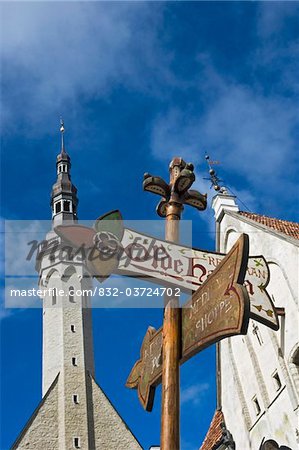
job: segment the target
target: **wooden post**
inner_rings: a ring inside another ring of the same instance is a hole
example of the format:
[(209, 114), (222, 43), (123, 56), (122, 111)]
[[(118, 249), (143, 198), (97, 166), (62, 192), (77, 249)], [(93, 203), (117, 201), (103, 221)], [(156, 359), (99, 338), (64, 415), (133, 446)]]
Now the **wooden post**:
[[(180, 383), (179, 368), (181, 339), (180, 332), (180, 318), (179, 297), (165, 296), (165, 303), (163, 327), (163, 346), (162, 355), (163, 359), (162, 368), (162, 398), (161, 421), (161, 450), (179, 450), (180, 446)], [(179, 222), (183, 206), (176, 193), (172, 191), (170, 199), (166, 207), (166, 214), (165, 237), (167, 241), (178, 242), (179, 238)], [(175, 178), (173, 172), (172, 164), (170, 168), (170, 185), (172, 186)]]
[[(161, 426), (161, 450), (179, 450), (180, 445), (179, 416), (180, 407), (179, 402), (179, 363), (181, 355), (181, 342), (180, 329), (181, 311), (179, 307), (179, 297), (171, 296), (165, 296), (165, 303), (163, 329), (162, 360), (162, 403)], [(160, 195), (162, 198), (159, 203), (156, 210), (159, 216), (166, 218), (166, 226), (165, 228), (166, 240), (177, 243), (179, 239), (179, 222), (183, 209), (183, 205), (187, 204), (200, 210), (206, 209), (206, 195), (202, 195), (197, 191), (189, 190), (195, 180), (194, 167), (192, 163), (186, 163), (182, 158), (176, 157), (171, 162), (169, 167), (170, 171), (170, 184), (166, 183), (161, 177), (153, 176), (148, 173), (144, 173), (143, 188), (145, 190)]]

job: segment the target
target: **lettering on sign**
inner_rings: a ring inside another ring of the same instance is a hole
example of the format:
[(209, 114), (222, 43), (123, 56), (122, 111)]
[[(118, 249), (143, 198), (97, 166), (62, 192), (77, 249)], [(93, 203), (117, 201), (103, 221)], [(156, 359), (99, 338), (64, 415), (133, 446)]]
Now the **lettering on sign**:
[[(187, 247), (154, 238), (125, 228), (121, 243), (126, 257), (122, 257), (115, 273), (129, 276), (138, 277), (160, 284), (178, 286), (183, 291), (187, 292), (194, 291), (203, 284), (221, 262), (226, 255)], [(249, 257), (244, 284), (248, 292), (250, 300), (250, 317), (266, 325), (275, 330), (279, 328), (277, 313), (270, 297), (266, 289), (270, 279), (270, 274), (266, 259), (261, 255)]]
[(143, 341), (140, 354), (140, 359), (135, 364), (127, 380), (126, 385), (128, 388), (137, 389), (139, 399), (143, 407), (148, 411), (152, 410), (155, 391), (155, 387), (161, 382), (162, 372), (162, 328), (157, 331), (152, 327), (149, 327)]
[(237, 334), (244, 334), (247, 330), (249, 318), (249, 296), (243, 284), (246, 271), (248, 256), (248, 235), (242, 235), (225, 258), (220, 263), (212, 273), (204, 284), (196, 291), (182, 309), (182, 361), (186, 360), (207, 346), (225, 337)]
[[(180, 360), (181, 364), (206, 347), (226, 337), (239, 334), (246, 334), (249, 318), (249, 296), (243, 284), (248, 260), (248, 235), (242, 235), (225, 258), (221, 262), (200, 288), (193, 294), (191, 298), (183, 307), (181, 311), (182, 317), (181, 337), (182, 341), (182, 352)], [(128, 378), (126, 386), (137, 389), (140, 402), (146, 410), (151, 411), (153, 404), (155, 388), (161, 381), (162, 373), (161, 359), (163, 334), (161, 328), (157, 331), (151, 327), (147, 330), (142, 346), (140, 359), (135, 364)]]

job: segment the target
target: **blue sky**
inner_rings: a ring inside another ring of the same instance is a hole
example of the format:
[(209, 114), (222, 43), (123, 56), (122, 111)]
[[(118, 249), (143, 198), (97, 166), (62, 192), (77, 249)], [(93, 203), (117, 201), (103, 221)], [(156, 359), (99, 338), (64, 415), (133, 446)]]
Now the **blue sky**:
[[(55, 177), (55, 159), (59, 149), (59, 116), (64, 116), (66, 131), (66, 147), (72, 158), (72, 178), (78, 189), (80, 219), (92, 219), (112, 209), (119, 208), (126, 219), (155, 219), (156, 198), (142, 191), (142, 175), (147, 172), (167, 177), (167, 166), (173, 156), (178, 155), (195, 164), (197, 177), (195, 188), (212, 196), (208, 183), (202, 179), (207, 175), (204, 157), (205, 151), (220, 162), (218, 172), (228, 186), (252, 211), (289, 220), (297, 220), (298, 202), (296, 172), (298, 168), (298, 2), (33, 2), (1, 2), (2, 62), (1, 93), (2, 132), (1, 151), (2, 184), (1, 217), (7, 219), (50, 219), (49, 196)], [(142, 411), (135, 393), (123, 388), (132, 364), (138, 356), (141, 342), (148, 325), (160, 327), (162, 316), (161, 310), (98, 310), (93, 313), (97, 380), (145, 448), (159, 442), (160, 388), (151, 414)], [(1, 450), (7, 450), (41, 398), (41, 310), (1, 310), (1, 410)], [(194, 450), (200, 446), (215, 408), (214, 351), (212, 347), (183, 365), (181, 372), (182, 406), (181, 410), (182, 450)], [(196, 247), (214, 249), (213, 218), (210, 208), (201, 214), (187, 207), (183, 218), (193, 220), (193, 242)], [(112, 328), (120, 331), (112, 336)]]

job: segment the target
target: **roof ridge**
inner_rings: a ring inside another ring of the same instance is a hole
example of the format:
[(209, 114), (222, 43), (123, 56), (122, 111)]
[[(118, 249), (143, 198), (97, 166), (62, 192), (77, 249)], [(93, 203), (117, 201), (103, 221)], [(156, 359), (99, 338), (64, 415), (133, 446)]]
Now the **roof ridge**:
[(238, 215), (239, 214), (255, 222), (265, 226), (277, 232), (293, 238), (295, 239), (299, 239), (299, 223), (286, 220), (282, 219), (274, 218), (272, 217), (251, 212), (239, 211)]
[(270, 216), (263, 214), (256, 213), (247, 211), (239, 211), (240, 214), (247, 215), (253, 215), (261, 217), (269, 218), (269, 219), (287, 223), (294, 224), (299, 226), (299, 223), (297, 222), (291, 221), (284, 219), (282, 219)]

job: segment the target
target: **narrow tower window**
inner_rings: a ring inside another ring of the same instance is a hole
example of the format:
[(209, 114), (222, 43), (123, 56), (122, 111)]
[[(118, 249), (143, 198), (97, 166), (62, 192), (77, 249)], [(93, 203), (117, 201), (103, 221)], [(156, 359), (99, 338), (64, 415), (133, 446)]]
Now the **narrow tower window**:
[(68, 201), (64, 201), (63, 203), (63, 207), (64, 211), (69, 212), (70, 210), (70, 202)]
[(257, 417), (260, 414), (261, 410), (259, 402), (256, 396), (252, 399), (255, 410)]
[(73, 366), (77, 366), (77, 358), (76, 357), (72, 357), (72, 364)]
[(57, 213), (61, 212), (61, 203), (59, 202), (57, 202), (55, 206), (55, 212)]
[(80, 439), (79, 437), (74, 437), (73, 440), (74, 449), (75, 447), (76, 449), (80, 448)]
[(263, 340), (258, 326), (253, 322), (252, 324), (253, 328), (253, 331), (252, 331), (254, 335), (255, 335), (260, 346), (262, 346), (263, 342)]
[(56, 254), (52, 253), (49, 255), (49, 259), (51, 263), (54, 263), (55, 261), (55, 255)]
[(75, 325), (71, 324), (71, 328), (70, 326), (71, 330), (72, 331), (70, 332), (75, 333)]
[(74, 288), (75, 287), (71, 286), (69, 288), (69, 300), (71, 303), (75, 303), (74, 294)]
[(272, 376), (276, 390), (279, 391), (282, 385), (280, 378), (277, 371), (275, 371)]
[(73, 400), (74, 404), (79, 404), (79, 399), (77, 394), (74, 394), (73, 396)]
[(57, 301), (56, 292), (56, 288), (54, 288), (52, 292), (52, 305), (56, 305)]

